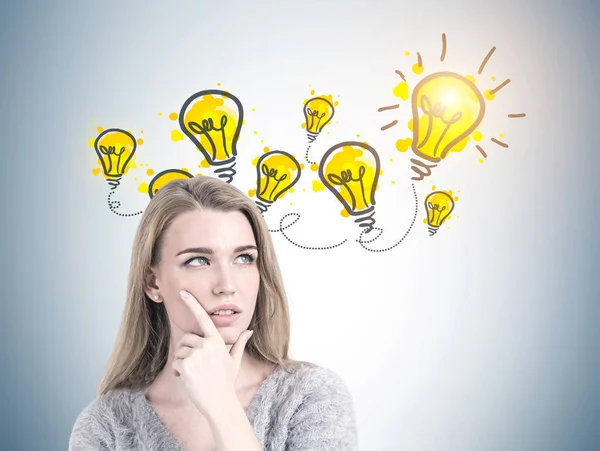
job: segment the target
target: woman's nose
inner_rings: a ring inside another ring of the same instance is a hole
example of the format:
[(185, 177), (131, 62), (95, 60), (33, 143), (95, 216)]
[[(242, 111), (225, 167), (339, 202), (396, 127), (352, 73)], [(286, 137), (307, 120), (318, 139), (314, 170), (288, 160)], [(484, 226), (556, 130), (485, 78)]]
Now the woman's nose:
[(236, 289), (232, 272), (232, 269), (228, 267), (222, 267), (218, 270), (218, 274), (216, 280), (215, 285), (213, 289), (214, 294), (220, 295), (227, 294), (229, 295), (235, 293)]

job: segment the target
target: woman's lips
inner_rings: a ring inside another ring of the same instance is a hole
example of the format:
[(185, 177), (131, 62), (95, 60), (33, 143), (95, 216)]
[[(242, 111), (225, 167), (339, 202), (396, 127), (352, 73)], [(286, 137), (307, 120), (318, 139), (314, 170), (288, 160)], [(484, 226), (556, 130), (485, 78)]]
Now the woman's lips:
[(240, 315), (239, 313), (233, 313), (235, 314), (215, 315), (210, 315), (210, 317), (215, 325), (218, 326), (227, 326), (235, 322)]

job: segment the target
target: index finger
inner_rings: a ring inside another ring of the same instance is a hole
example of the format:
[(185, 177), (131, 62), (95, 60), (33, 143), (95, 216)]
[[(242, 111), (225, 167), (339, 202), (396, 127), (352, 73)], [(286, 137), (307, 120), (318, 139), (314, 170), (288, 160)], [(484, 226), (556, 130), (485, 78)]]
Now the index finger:
[(220, 335), (214, 324), (208, 314), (191, 293), (181, 289), (180, 295), (183, 300), (187, 304), (198, 323), (205, 338), (215, 337)]

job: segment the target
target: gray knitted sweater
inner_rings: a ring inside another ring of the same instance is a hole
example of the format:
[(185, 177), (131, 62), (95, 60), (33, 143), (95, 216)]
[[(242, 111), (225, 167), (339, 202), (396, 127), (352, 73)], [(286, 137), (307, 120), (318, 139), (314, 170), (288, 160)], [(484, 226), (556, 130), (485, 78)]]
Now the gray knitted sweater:
[[(279, 366), (268, 376), (256, 392), (246, 412), (247, 416), (264, 451), (357, 451), (357, 433), (353, 399), (342, 379), (332, 371), (314, 364), (301, 363), (293, 365), (291, 375)], [(145, 396), (143, 389), (119, 389), (98, 397), (88, 404), (76, 419), (69, 442), (69, 451), (183, 451), (182, 447), (170, 434)]]

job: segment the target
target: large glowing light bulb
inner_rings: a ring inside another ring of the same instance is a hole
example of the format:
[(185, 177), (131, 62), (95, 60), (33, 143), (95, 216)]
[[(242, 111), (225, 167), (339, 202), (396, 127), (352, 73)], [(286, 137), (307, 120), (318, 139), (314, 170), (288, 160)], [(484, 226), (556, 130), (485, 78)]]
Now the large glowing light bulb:
[(324, 185), (331, 191), (342, 204), (349, 215), (357, 217), (355, 221), (362, 227), (367, 227), (367, 233), (371, 231), (375, 223), (374, 215), (375, 203), (375, 192), (380, 171), (380, 161), (377, 152), (369, 144), (358, 142), (342, 142), (329, 149), (324, 155), (319, 166), (319, 176)]
[(256, 203), (262, 213), (266, 212), (270, 205), (271, 205), (298, 182), (301, 174), (301, 170), (300, 165), (296, 159), (288, 153), (276, 150), (263, 154), (256, 163), (257, 175), (257, 187), (256, 196), (259, 200)]
[(236, 172), (234, 168), (237, 154), (237, 143), (243, 122), (243, 108), (241, 102), (233, 95), (221, 90), (206, 90), (197, 93), (188, 98), (182, 107), (179, 117), (180, 128), (202, 153), (209, 164), (216, 167), (215, 172), (220, 177), (231, 183)]
[[(485, 112), (485, 102), (483, 96), (474, 84), (467, 78), (451, 72), (438, 72), (423, 78), (416, 86), (412, 94), (413, 136), (412, 149), (417, 156), (429, 162), (436, 163), (445, 158), (449, 152), (460, 152), (467, 144), (470, 135), (477, 127), (483, 119)], [(420, 162), (416, 160), (410, 160), (414, 163), (427, 169), (435, 166)], [(417, 180), (422, 180), (430, 171), (424, 172), (414, 167), (412, 168), (422, 176)]]

